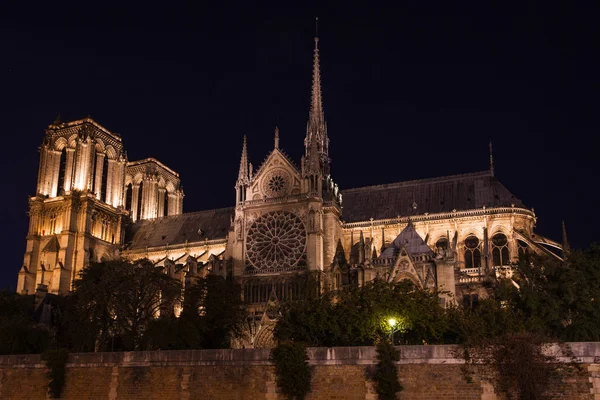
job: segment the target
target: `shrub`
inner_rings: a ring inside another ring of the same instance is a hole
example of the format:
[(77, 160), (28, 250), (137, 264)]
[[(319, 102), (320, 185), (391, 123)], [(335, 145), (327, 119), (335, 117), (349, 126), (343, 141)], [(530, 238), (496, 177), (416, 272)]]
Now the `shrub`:
[(403, 388), (398, 379), (398, 371), (395, 362), (400, 360), (399, 353), (389, 341), (383, 340), (377, 344), (376, 348), (378, 361), (375, 374), (376, 390), (380, 400), (396, 400), (396, 393), (404, 389)]
[(271, 357), (275, 364), (277, 383), (283, 394), (290, 400), (303, 400), (310, 390), (311, 384), (311, 371), (308, 362), (307, 348), (303, 343), (293, 342), (282, 342), (272, 350)]
[(51, 398), (60, 398), (61, 393), (65, 382), (66, 366), (68, 358), (68, 351), (65, 349), (49, 349), (41, 354), (41, 358), (45, 363), (48, 369), (47, 376), (49, 380), (48, 387), (48, 393)]

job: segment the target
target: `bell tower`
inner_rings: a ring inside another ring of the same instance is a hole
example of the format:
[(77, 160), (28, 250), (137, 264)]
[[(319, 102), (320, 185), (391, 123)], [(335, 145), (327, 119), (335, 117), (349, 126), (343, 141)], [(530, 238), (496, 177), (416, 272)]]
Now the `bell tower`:
[(123, 219), (127, 213), (123, 208), (125, 167), (127, 162), (120, 136), (109, 131), (88, 117), (83, 119), (65, 123), (58, 118), (47, 129), (40, 149), (40, 160), (36, 193), (29, 200), (29, 212), (30, 220), (23, 265), (18, 275), (17, 292), (33, 294), (38, 287), (57, 294), (65, 294), (71, 289), (71, 285), (79, 270), (93, 260), (111, 259), (118, 255), (118, 248), (123, 236)]

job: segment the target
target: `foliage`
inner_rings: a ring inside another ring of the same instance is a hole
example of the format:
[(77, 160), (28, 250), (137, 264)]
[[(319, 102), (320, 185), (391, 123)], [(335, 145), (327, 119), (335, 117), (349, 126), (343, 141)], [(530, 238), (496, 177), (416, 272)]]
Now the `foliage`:
[(230, 278), (226, 278), (211, 274), (199, 279), (193, 284), (187, 286), (184, 293), (183, 308), (179, 319), (170, 316), (154, 320), (148, 328), (147, 343), (147, 348), (162, 349), (207, 348), (228, 348), (232, 338), (240, 336), (242, 332), (240, 327), (246, 316), (241, 297), (241, 287)]
[(138, 350), (143, 348), (147, 328), (161, 310), (170, 309), (165, 304), (172, 306), (179, 296), (181, 289), (179, 282), (165, 274), (146, 260), (133, 262), (122, 259), (100, 263), (92, 263), (81, 271), (79, 279), (74, 282), (74, 290), (77, 309), (72, 311), (79, 321), (89, 325), (95, 339), (96, 347), (100, 350), (111, 350), (117, 342), (117, 347), (123, 350)]
[(308, 359), (307, 348), (303, 343), (286, 341), (288, 342), (281, 342), (271, 351), (271, 357), (275, 364), (277, 383), (284, 395), (291, 400), (304, 400), (311, 387), (311, 370), (308, 364)]
[(48, 393), (51, 398), (60, 398), (63, 387), (65, 383), (66, 365), (68, 358), (68, 351), (64, 349), (49, 349), (41, 354), (41, 358), (44, 362), (48, 370), (47, 373), (47, 378), (49, 379), (48, 388)]
[(524, 330), (568, 341), (600, 341), (600, 308), (597, 303), (600, 298), (600, 245), (592, 244), (587, 250), (570, 252), (566, 261), (562, 262), (551, 257), (532, 254), (521, 257), (517, 266), (517, 271), (513, 279), (519, 287), (506, 280), (501, 282), (496, 293), (496, 299), (523, 316)]
[(550, 398), (548, 391), (553, 384), (576, 372), (577, 368), (574, 363), (565, 363), (558, 360), (558, 355), (568, 355), (569, 351), (563, 346), (559, 348), (562, 354), (555, 354), (551, 353), (553, 345), (548, 338), (541, 335), (529, 333), (509, 333), (494, 338), (482, 341), (465, 349), (467, 374), (472, 374), (474, 367), (478, 368), (479, 375), (484, 379), (493, 383), (498, 393), (504, 393), (509, 400), (515, 398), (519, 400), (542, 400)]
[(397, 342), (407, 344), (440, 343), (443, 339), (447, 326), (444, 309), (440, 304), (437, 293), (417, 288), (409, 281), (390, 283), (376, 280), (356, 288), (350, 288), (298, 301), (290, 302), (282, 306), (282, 315), (275, 328), (275, 335), (278, 340), (289, 340), (302, 341), (313, 346), (338, 346), (371, 345), (379, 338), (389, 335), (390, 329), (386, 322), (391, 316), (400, 322), (400, 330), (395, 336)]
[(375, 374), (376, 388), (377, 393), (380, 400), (396, 400), (396, 393), (404, 389), (403, 388), (398, 379), (398, 371), (395, 362), (400, 360), (399, 353), (390, 342), (386, 340), (381, 340), (376, 347), (378, 361)]
[(20, 354), (39, 353), (48, 347), (51, 335), (46, 327), (39, 325), (34, 322), (33, 315), (34, 295), (26, 296), (4, 290), (0, 291), (0, 354)]

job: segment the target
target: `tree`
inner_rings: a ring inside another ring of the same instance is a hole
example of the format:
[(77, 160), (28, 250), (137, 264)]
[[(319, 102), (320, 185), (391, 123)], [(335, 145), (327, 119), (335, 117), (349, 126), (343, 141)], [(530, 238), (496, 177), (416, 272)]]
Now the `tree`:
[(558, 356), (568, 356), (570, 352), (567, 346), (563, 345), (559, 346), (560, 351), (553, 354), (552, 349), (556, 344), (552, 344), (552, 340), (539, 334), (524, 332), (519, 333), (506, 333), (490, 339), (485, 339), (470, 346), (465, 370), (469, 376), (476, 369), (480, 376), (493, 384), (497, 392), (505, 395), (507, 399), (530, 400), (543, 400), (551, 398), (548, 392), (553, 385), (579, 370), (576, 364), (560, 362)]
[(74, 282), (74, 291), (77, 310), (75, 314), (85, 319), (91, 326), (97, 349), (102, 350), (113, 349), (115, 342), (117, 347), (126, 350), (141, 350), (145, 345), (145, 336), (148, 326), (159, 315), (161, 308), (165, 310), (177, 300), (181, 291), (180, 283), (167, 275), (160, 269), (155, 267), (147, 260), (130, 261), (121, 259), (100, 263), (92, 263), (81, 271), (79, 279)]
[(203, 278), (199, 279), (185, 288), (182, 313), (178, 319), (170, 316), (153, 321), (150, 326), (148, 333), (148, 347), (158, 349), (213, 348), (228, 348), (232, 338), (239, 337), (242, 333), (241, 326), (246, 317), (246, 312), (241, 299), (241, 287), (232, 279), (210, 274)]
[(282, 315), (275, 328), (276, 339), (302, 341), (313, 346), (336, 346), (371, 345), (379, 338), (389, 335), (388, 319), (394, 317), (400, 324), (399, 334), (395, 336), (397, 342), (408, 344), (439, 343), (443, 340), (447, 327), (447, 321), (437, 293), (418, 288), (408, 281), (389, 283), (380, 280), (376, 280), (361, 287), (347, 288), (334, 293), (330, 292), (318, 297), (290, 302), (282, 306)]
[(0, 291), (0, 354), (18, 354), (39, 353), (47, 348), (49, 344), (51, 335), (47, 328), (35, 323), (33, 316), (34, 295), (26, 296), (4, 290)]

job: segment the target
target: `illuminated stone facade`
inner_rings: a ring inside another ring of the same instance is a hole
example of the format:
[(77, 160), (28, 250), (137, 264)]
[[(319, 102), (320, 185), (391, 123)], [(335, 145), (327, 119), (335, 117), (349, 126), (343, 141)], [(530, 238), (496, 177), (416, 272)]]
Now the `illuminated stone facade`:
[(191, 278), (211, 272), (235, 277), (243, 286), (243, 296), (251, 315), (247, 339), (239, 345), (260, 347), (269, 346), (277, 302), (300, 296), (299, 276), (311, 271), (324, 290), (334, 290), (347, 285), (361, 285), (376, 278), (392, 281), (408, 279), (420, 287), (445, 290), (442, 301), (455, 299), (469, 304), (486, 295), (483, 282), (487, 276), (509, 272), (521, 251), (537, 251), (560, 257), (548, 248), (562, 249), (560, 244), (535, 234), (536, 215), (495, 178), (490, 151), (490, 169), (480, 172), (345, 190), (339, 190), (330, 173), (329, 142), (322, 101), (318, 43), (315, 39), (312, 97), (304, 144), (304, 154), (298, 167), (279, 147), (279, 130), (275, 129), (273, 149), (256, 171), (249, 160), (247, 140), (244, 136), (233, 207), (182, 214), (183, 194), (178, 174), (153, 158), (131, 162), (126, 159), (120, 136), (110, 132), (89, 118), (67, 123), (57, 121), (48, 127), (40, 152), (40, 168), (36, 195), (30, 198), (30, 224), (23, 266), (19, 273), (18, 292), (32, 293), (39, 287), (61, 294), (67, 293), (77, 272), (91, 261), (123, 256), (132, 259), (148, 258), (184, 284)]

